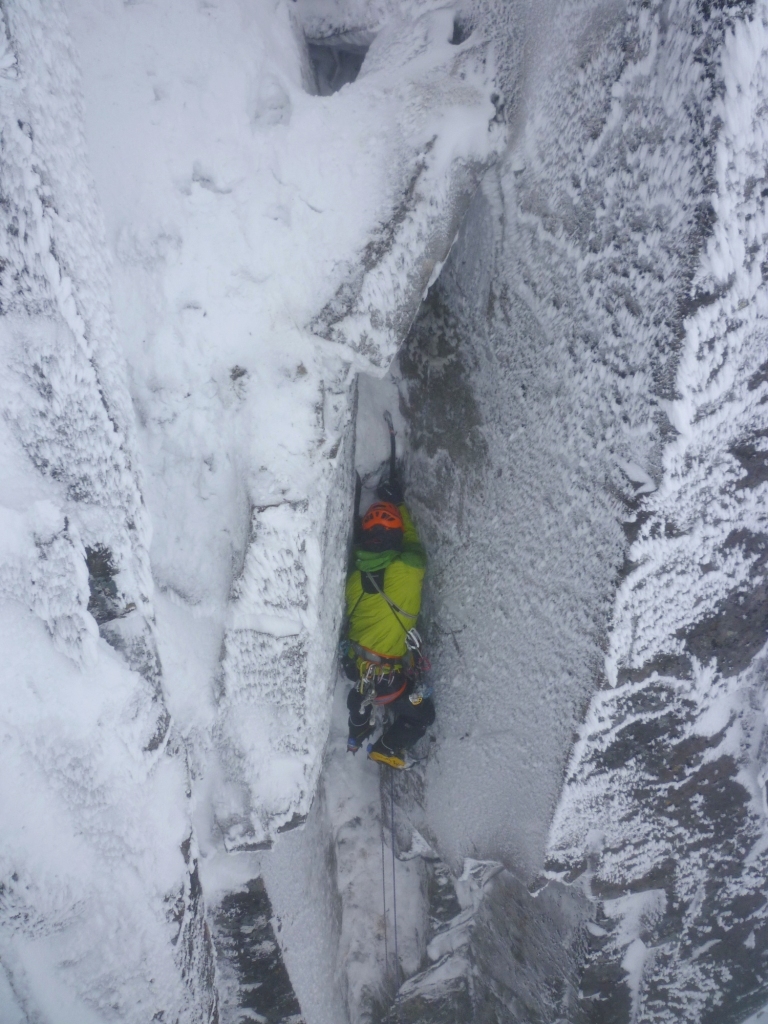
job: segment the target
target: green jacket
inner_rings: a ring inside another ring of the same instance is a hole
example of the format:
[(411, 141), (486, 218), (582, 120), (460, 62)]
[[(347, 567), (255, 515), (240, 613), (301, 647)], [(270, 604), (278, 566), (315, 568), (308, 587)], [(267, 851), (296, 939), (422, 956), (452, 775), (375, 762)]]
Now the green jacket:
[[(356, 569), (349, 576), (346, 587), (346, 604), (349, 621), (348, 638), (383, 657), (400, 658), (407, 652), (406, 632), (414, 626), (420, 609), (422, 585), (426, 567), (426, 555), (406, 506), (402, 503), (399, 508), (404, 524), (403, 551), (367, 552), (358, 548), (355, 552)], [(378, 592), (368, 593), (363, 592), (361, 571), (378, 572), (384, 569), (382, 589), (392, 602), (409, 615), (398, 614)]]

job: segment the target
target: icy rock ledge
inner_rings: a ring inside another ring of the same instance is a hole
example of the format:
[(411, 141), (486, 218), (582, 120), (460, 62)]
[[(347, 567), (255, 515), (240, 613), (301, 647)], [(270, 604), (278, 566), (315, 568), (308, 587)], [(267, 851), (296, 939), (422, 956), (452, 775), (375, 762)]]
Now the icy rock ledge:
[(341, 593), (344, 579), (352, 482), (354, 386), (342, 380), (332, 389), (325, 385), (325, 425), (336, 441), (321, 453), (312, 497), (253, 506), (243, 567), (233, 582), (218, 683), (218, 716), (215, 733), (221, 776), (213, 797), (216, 826), (226, 850), (255, 850), (270, 846), (275, 835), (303, 823), (313, 800), (329, 723), (331, 696), (335, 680), (335, 654), (342, 613)]
[(565, 887), (549, 884), (535, 896), (499, 862), (465, 859), (462, 875), (453, 882), (461, 911), (437, 929), (426, 949), (431, 965), (401, 985), (396, 1004), (384, 1017), (384, 1024), (407, 1021), (411, 1024), (450, 1024), (458, 1020), (497, 1019), (515, 1021), (571, 1019), (569, 1013), (575, 1005), (578, 988), (576, 966), (572, 954), (585, 927), (585, 902)]
[(489, 165), (501, 151), (506, 138), (501, 115), (501, 97), (494, 90), (489, 42), (478, 35), (457, 46), (450, 42), (454, 33), (454, 11), (447, 9), (395, 19), (382, 27), (368, 51), (355, 87), (369, 96), (373, 110), (396, 99), (401, 107), (396, 131), (391, 134), (393, 177), (388, 214), (348, 264), (344, 281), (309, 326), (315, 334), (348, 346), (382, 372), (389, 366), (413, 321), (429, 286), (437, 279), (474, 192)]

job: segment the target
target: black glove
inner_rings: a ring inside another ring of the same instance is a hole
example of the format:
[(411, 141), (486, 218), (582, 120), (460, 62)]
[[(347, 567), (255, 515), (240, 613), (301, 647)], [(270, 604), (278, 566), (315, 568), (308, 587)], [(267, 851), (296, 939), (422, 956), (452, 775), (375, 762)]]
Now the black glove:
[(402, 504), (404, 499), (403, 487), (398, 478), (392, 481), (382, 481), (379, 485), (376, 491), (376, 496), (379, 500), (391, 502), (397, 505)]

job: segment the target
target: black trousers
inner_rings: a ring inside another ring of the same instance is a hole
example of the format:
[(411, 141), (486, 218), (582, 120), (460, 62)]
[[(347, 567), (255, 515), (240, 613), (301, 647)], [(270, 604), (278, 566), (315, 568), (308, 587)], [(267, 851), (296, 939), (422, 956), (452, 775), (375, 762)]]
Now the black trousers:
[[(409, 749), (422, 737), (435, 720), (435, 708), (431, 698), (426, 698), (418, 705), (413, 705), (406, 694), (386, 707), (393, 721), (385, 730), (382, 736), (382, 742), (390, 749)], [(349, 691), (347, 702), (349, 717), (349, 735), (360, 742), (371, 733), (369, 723), (370, 707), (360, 710), (364, 697), (354, 688)]]

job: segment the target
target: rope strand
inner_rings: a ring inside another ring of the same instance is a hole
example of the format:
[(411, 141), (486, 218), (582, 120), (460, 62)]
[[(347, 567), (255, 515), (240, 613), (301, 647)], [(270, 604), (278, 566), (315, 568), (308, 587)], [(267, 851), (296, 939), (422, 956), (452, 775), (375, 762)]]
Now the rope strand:
[(384, 819), (385, 817), (384, 810), (382, 807), (381, 823), (381, 830), (382, 876), (383, 923), (384, 927), (385, 965), (385, 978), (389, 970), (388, 947), (387, 907), (386, 900), (385, 875), (385, 854), (384, 831)]
[(391, 820), (392, 866), (393, 908), (393, 921), (395, 964), (395, 1007), (397, 1020), (400, 1021), (399, 1006), (399, 963), (397, 919), (396, 877), (395, 870), (396, 859), (395, 854), (395, 827), (394, 822), (395, 816), (394, 805), (394, 769), (390, 768), (390, 786)]

